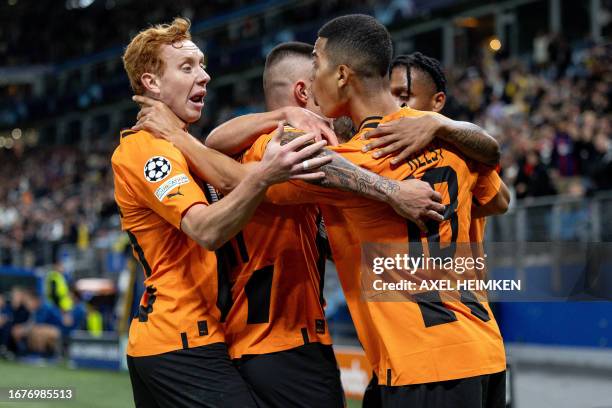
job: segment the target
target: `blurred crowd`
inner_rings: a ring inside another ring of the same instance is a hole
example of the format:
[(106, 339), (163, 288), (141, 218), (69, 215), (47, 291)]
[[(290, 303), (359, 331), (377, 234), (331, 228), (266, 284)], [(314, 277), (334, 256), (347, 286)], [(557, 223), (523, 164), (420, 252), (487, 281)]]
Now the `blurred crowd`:
[[(284, 21), (290, 21), (297, 26), (327, 16), (353, 9), (377, 13), (384, 22), (388, 23), (397, 15), (406, 16), (411, 9), (410, 2), (374, 0), (332, 0), (324, 1), (308, 0), (286, 1), (261, 0), (257, 1), (237, 0), (210, 0), (195, 3), (190, 0), (180, 0), (152, 3), (132, 0), (70, 0), (59, 2), (51, 0), (41, 0), (33, 3), (20, 0), (12, 0), (0, 5), (0, 21), (3, 27), (0, 31), (0, 59), (6, 67), (35, 64), (63, 63), (67, 59), (78, 57), (114, 47), (121, 48), (143, 27), (133, 24), (137, 21), (156, 23), (167, 22), (169, 16), (183, 16), (195, 22), (208, 20), (204, 27), (194, 26), (196, 32), (201, 28), (206, 30), (205, 41), (211, 48), (227, 48), (268, 34)], [(40, 47), (40, 38), (61, 40), (48, 47)], [(66, 24), (70, 24), (70, 35), (64, 34)], [(97, 21), (109, 21), (113, 24), (91, 24)]]
[(0, 160), (3, 170), (0, 176), (0, 263), (36, 266), (55, 261), (60, 247), (65, 244), (73, 245), (81, 249), (94, 245), (118, 227), (117, 212), (113, 197), (112, 176), (109, 165), (110, 152), (90, 152), (86, 156), (75, 147), (40, 147), (27, 150), (16, 149), (0, 151)]
[[(388, 24), (412, 11), (406, 6), (409, 2), (377, 0), (334, 0), (328, 1), (306, 0), (263, 0), (256, 2), (240, 0), (227, 1), (217, 0), (198, 3), (196, 8), (191, 0), (180, 0), (155, 4), (130, 0), (108, 0), (96, 1), (84, 8), (74, 7), (67, 9), (70, 3), (89, 2), (89, 0), (67, 0), (64, 6), (50, 0), (41, 1), (31, 4), (17, 0), (12, 0), (14, 5), (0, 4), (0, 74), (4, 68), (8, 74), (26, 73), (39, 79), (39, 84), (9, 82), (0, 84), (0, 129), (28, 124), (32, 121), (51, 119), (67, 112), (82, 111), (129, 98), (130, 88), (119, 57), (128, 41), (144, 26), (135, 25), (133, 21), (145, 21), (153, 24), (167, 22), (173, 15), (191, 18), (193, 39), (206, 53), (207, 64), (217, 72), (238, 73), (262, 64), (268, 51), (279, 42), (291, 40), (310, 41), (316, 36), (316, 31), (326, 19), (348, 12), (372, 13)], [(52, 46), (40, 47), (40, 38), (57, 39)], [(92, 21), (112, 21), (112, 24), (91, 24)], [(71, 25), (70, 35), (65, 34), (66, 23)], [(91, 61), (85, 69), (80, 66), (85, 61)]]
[(490, 54), (478, 63), (463, 70), (449, 72), (451, 100), (447, 113), (454, 118), (473, 121), (482, 125), (499, 140), (502, 147), (502, 173), (508, 185), (514, 186), (517, 198), (551, 195), (556, 193), (578, 196), (612, 188), (612, 146), (610, 139), (612, 135), (610, 98), (612, 94), (612, 45), (579, 44), (571, 48), (559, 37), (542, 34), (534, 40), (534, 54), (530, 60), (507, 59), (497, 60)]

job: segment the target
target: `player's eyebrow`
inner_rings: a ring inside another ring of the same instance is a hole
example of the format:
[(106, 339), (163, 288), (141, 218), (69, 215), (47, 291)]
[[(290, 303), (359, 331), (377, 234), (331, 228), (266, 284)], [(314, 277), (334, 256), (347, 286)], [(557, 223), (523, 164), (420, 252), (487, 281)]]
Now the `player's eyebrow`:
[(205, 58), (203, 53), (200, 53), (197, 57), (193, 55), (186, 55), (180, 58), (179, 61), (179, 65), (181, 65), (187, 62), (204, 62)]

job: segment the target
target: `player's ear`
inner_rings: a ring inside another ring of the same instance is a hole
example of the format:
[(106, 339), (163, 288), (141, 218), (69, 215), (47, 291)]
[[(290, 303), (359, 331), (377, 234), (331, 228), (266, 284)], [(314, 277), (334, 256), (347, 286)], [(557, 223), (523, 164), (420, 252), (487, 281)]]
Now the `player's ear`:
[(148, 91), (154, 94), (159, 94), (160, 92), (160, 88), (159, 79), (157, 75), (150, 73), (143, 73), (140, 78), (141, 82), (147, 91)]
[(433, 108), (432, 110), (436, 112), (441, 112), (444, 107), (446, 100), (446, 96), (444, 92), (437, 92), (433, 97)]
[(350, 68), (347, 66), (342, 64), (338, 66), (336, 76), (337, 74), (337, 79), (338, 87), (341, 88), (347, 85), (350, 74)]
[(295, 99), (299, 102), (302, 107), (306, 106), (307, 103), (309, 98), (307, 85), (304, 80), (299, 80), (294, 84), (293, 91)]

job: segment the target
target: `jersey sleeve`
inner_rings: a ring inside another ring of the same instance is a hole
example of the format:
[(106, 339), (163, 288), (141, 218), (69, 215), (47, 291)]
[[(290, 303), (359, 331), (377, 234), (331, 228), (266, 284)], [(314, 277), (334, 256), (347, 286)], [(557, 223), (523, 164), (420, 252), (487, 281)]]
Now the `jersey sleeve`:
[(242, 156), (241, 161), (244, 163), (256, 161), (261, 161), (264, 155), (267, 145), (272, 138), (272, 134), (264, 134), (259, 137), (253, 144), (250, 148), (246, 150)]
[(140, 143), (132, 143), (126, 144), (119, 154), (113, 156), (112, 164), (116, 179), (116, 184), (122, 184), (124, 190), (130, 192), (131, 199), (152, 210), (176, 228), (180, 229), (181, 220), (186, 211), (196, 204), (208, 204), (203, 192), (189, 172), (185, 158), (176, 148), (166, 141), (157, 139), (149, 141), (144, 140)]
[(274, 185), (269, 188), (266, 193), (266, 200), (274, 204), (281, 205), (308, 204), (322, 204), (345, 207), (352, 207), (360, 205), (366, 200), (352, 193), (339, 190), (332, 188), (323, 187), (298, 180), (294, 180), (283, 183)]
[(478, 171), (478, 176), (473, 189), (473, 195), (479, 205), (484, 205), (490, 202), (499, 192), (501, 184), (501, 178), (495, 169), (481, 166)]

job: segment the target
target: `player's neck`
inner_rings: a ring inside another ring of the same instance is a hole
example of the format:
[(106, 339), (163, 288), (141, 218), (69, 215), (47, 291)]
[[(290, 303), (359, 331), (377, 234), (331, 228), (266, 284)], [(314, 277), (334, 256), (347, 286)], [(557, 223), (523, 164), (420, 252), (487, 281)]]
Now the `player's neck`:
[(350, 99), (349, 107), (350, 116), (354, 124), (360, 124), (365, 119), (372, 116), (380, 116), (382, 117), (393, 113), (399, 110), (396, 102), (390, 93), (385, 90), (380, 90), (382, 91), (360, 94)]

